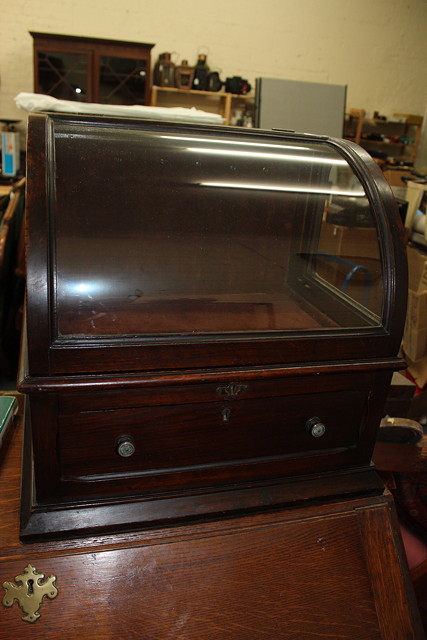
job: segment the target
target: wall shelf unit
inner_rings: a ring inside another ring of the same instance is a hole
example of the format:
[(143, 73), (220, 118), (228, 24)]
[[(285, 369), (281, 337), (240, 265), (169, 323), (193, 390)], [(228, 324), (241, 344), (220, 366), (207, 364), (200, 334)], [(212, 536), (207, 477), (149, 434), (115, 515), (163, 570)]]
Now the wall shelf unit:
[(381, 118), (367, 119), (363, 109), (352, 109), (347, 113), (346, 122), (345, 137), (364, 147), (374, 158), (390, 162), (392, 160), (397, 163), (411, 163), (415, 161), (420, 139), (423, 117), (415, 115), (394, 114), (392, 118), (385, 120)]
[(233, 110), (241, 110), (243, 114), (248, 111), (253, 111), (254, 107), (254, 98), (252, 94), (243, 95), (221, 92), (182, 89), (167, 87), (152, 86), (151, 94), (151, 105), (162, 107), (184, 107), (189, 108), (194, 107), (212, 113), (220, 114), (224, 119), (224, 124), (229, 125), (232, 121)]

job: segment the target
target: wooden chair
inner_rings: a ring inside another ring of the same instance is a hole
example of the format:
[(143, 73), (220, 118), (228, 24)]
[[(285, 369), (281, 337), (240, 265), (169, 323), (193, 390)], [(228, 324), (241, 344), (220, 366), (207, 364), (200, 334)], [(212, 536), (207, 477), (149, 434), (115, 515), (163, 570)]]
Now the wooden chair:
[(1, 370), (0, 377), (13, 378), (16, 372), (17, 359), (19, 351), (19, 325), (22, 314), (22, 307), (24, 291), (24, 275), (23, 230), (24, 191), (25, 177), (12, 186), (8, 199), (8, 203), (0, 220), (0, 360)]
[(350, 109), (347, 115), (346, 129), (346, 133), (345, 137), (352, 140), (357, 144), (360, 144), (361, 136), (365, 114), (365, 110), (361, 109)]
[(0, 224), (0, 280), (4, 278), (5, 263), (7, 259), (7, 246), (11, 232), (16, 212), (22, 196), (25, 183), (25, 178), (23, 178), (13, 186), (9, 196), (9, 203), (5, 211)]

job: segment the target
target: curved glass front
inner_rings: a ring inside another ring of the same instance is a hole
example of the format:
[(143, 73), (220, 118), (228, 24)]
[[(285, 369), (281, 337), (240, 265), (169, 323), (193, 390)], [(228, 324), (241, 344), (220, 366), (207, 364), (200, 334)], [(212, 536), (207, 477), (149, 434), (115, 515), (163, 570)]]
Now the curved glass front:
[(122, 336), (148, 337), (184, 335), (324, 331), (380, 326), (383, 295), (381, 261), (376, 222), (363, 186), (343, 156), (326, 141), (301, 140), (226, 129), (215, 134), (196, 127), (175, 127), (165, 124), (130, 130), (118, 125), (106, 127), (90, 124), (77, 134), (71, 124), (55, 122), (55, 182), (52, 195), (54, 240), (54, 321), (58, 338), (74, 339)]

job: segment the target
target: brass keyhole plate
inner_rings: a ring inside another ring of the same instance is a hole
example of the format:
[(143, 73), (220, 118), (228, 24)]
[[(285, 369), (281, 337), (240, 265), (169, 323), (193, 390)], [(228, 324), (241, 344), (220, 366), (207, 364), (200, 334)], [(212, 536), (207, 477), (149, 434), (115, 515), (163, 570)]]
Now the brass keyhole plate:
[(23, 574), (16, 576), (14, 582), (8, 581), (3, 582), (3, 587), (6, 592), (2, 602), (5, 607), (12, 607), (16, 601), (24, 613), (22, 620), (30, 623), (34, 623), (39, 619), (41, 614), (38, 612), (45, 598), (54, 599), (58, 594), (58, 590), (55, 585), (56, 577), (52, 575), (45, 579), (45, 575), (39, 572), (30, 564), (25, 567)]

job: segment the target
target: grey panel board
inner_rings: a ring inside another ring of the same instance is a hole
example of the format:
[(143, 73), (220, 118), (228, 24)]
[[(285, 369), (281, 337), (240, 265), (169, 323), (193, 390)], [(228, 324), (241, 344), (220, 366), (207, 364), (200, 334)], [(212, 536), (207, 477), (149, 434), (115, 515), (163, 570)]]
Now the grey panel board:
[(295, 131), (335, 137), (343, 137), (343, 132), (346, 102), (346, 86), (321, 83), (316, 83), (282, 79), (264, 78), (257, 78), (256, 85), (257, 126), (264, 129), (287, 129)]

